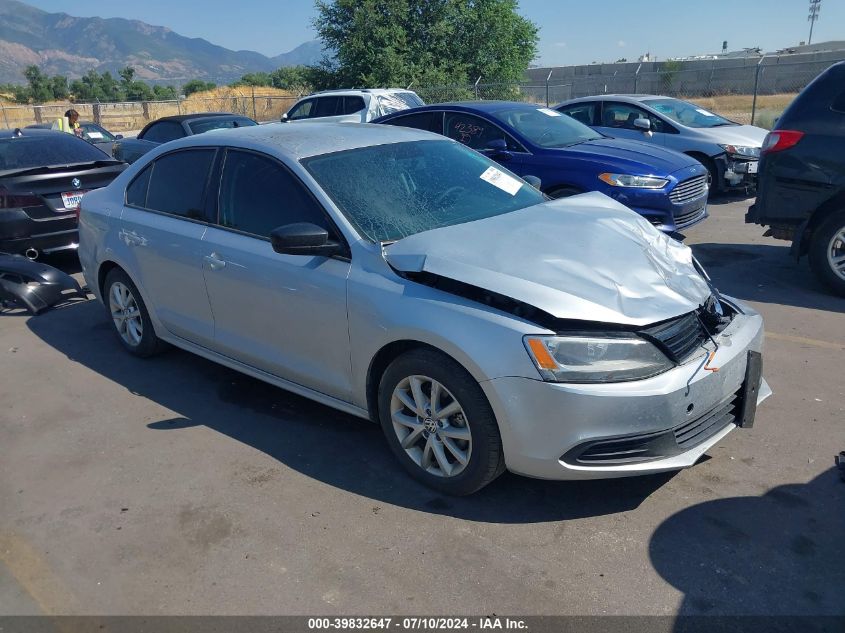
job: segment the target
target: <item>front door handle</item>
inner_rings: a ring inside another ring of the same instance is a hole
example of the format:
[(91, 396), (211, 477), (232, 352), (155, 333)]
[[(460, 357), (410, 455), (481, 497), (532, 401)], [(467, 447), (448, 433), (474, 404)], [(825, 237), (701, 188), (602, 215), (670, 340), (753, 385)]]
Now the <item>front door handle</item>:
[(226, 266), (226, 261), (220, 258), (220, 256), (216, 253), (209, 254), (211, 255), (204, 256), (204, 260), (209, 266), (211, 270), (218, 270)]

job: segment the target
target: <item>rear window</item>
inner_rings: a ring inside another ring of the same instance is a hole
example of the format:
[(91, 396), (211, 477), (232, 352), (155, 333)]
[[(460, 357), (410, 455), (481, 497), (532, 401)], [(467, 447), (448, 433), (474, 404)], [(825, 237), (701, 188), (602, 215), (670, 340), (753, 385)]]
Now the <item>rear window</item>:
[(63, 165), (108, 160), (112, 158), (96, 147), (72, 135), (60, 132), (27, 136), (24, 131), (24, 136), (0, 139), (0, 170), (26, 169), (35, 167)]
[(217, 129), (227, 129), (231, 128), (255, 126), (256, 122), (246, 117), (234, 117), (230, 118), (208, 119), (194, 121), (189, 124), (192, 134), (198, 134)]

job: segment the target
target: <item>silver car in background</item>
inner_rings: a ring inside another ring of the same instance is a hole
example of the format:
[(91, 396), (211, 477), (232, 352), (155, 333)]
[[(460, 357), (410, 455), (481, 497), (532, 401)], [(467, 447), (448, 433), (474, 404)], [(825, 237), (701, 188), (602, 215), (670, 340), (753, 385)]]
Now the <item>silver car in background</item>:
[(761, 147), (768, 131), (755, 126), (738, 124), (692, 103), (675, 98), (655, 95), (623, 95), (611, 94), (570, 100), (557, 105), (555, 109), (571, 116), (608, 136), (633, 139), (657, 144), (689, 155), (700, 161), (710, 171), (711, 191), (715, 193), (736, 187), (749, 188), (755, 186)]
[(652, 473), (688, 467), (736, 426), (751, 426), (758, 403), (771, 393), (761, 375), (762, 318), (752, 308), (717, 293), (686, 247), (662, 234), (640, 216), (602, 194), (590, 193), (554, 201), (484, 156), (440, 135), (392, 126), (316, 123), (306, 126), (280, 124), (203, 134), (166, 144), (142, 157), (107, 188), (85, 196), (80, 221), (80, 257), (87, 282), (106, 306), (122, 346), (137, 356), (151, 356), (169, 343), (321, 403), (379, 423), (394, 454), (413, 477), (448, 494), (470, 494), (506, 470), (547, 479), (601, 478)]

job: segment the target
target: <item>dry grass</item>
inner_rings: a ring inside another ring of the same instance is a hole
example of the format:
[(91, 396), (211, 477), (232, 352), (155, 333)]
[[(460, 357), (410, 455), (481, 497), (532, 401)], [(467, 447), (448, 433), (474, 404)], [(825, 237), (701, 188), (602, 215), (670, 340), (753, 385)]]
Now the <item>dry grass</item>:
[[(726, 95), (710, 97), (691, 97), (685, 99), (732, 120), (743, 123), (750, 123), (753, 100), (753, 95)], [(755, 121), (755, 125), (762, 127), (770, 128), (774, 120), (782, 113), (798, 93), (785, 93), (772, 95), (759, 95), (757, 99)]]

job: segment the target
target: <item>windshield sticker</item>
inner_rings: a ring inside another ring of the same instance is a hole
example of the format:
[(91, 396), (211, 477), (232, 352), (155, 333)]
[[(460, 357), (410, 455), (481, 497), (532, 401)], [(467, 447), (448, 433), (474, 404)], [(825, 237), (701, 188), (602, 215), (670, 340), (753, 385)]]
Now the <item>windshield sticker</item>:
[(480, 178), (485, 181), (513, 196), (519, 191), (523, 183), (503, 172), (491, 166), (480, 175)]
[(700, 108), (695, 108), (696, 111), (701, 114), (707, 116), (711, 117), (716, 116), (712, 113), (707, 111)]
[(560, 112), (547, 108), (539, 108), (538, 111), (549, 116), (562, 116)]
[(99, 132), (95, 131), (91, 131), (87, 133), (88, 137), (95, 139), (101, 139), (103, 138), (103, 134)]

